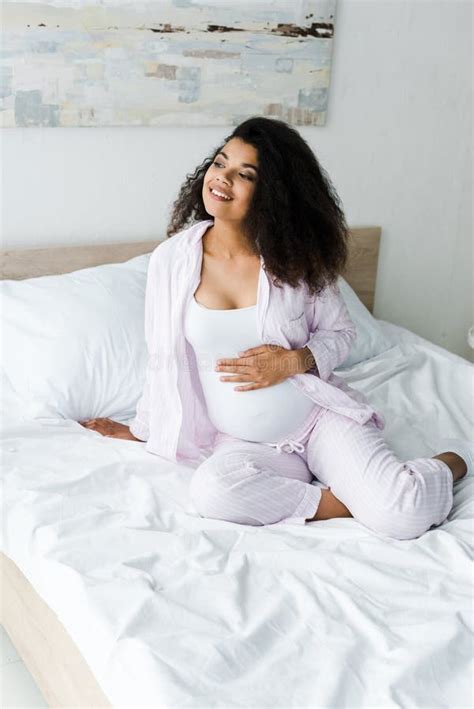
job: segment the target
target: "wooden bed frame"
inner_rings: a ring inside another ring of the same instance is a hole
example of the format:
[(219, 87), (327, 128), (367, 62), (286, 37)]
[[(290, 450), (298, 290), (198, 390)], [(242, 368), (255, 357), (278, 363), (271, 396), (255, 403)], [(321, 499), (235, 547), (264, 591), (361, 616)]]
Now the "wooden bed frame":
[[(0, 552), (1, 586), (0, 621), (11, 639), (25, 665), (32, 675), (49, 706), (54, 707), (71, 707), (88, 709), (111, 706), (97, 682), (91, 670), (56, 615), (35, 590), (16, 564), (7, 556)], [(102, 264), (125, 261), (135, 256), (152, 251), (161, 241), (145, 241), (141, 242), (0, 251), (0, 279), (20, 279), (71, 272), (79, 269)], [(377, 226), (350, 228), (349, 255), (348, 265), (343, 275), (369, 311), (373, 313), (381, 229)]]

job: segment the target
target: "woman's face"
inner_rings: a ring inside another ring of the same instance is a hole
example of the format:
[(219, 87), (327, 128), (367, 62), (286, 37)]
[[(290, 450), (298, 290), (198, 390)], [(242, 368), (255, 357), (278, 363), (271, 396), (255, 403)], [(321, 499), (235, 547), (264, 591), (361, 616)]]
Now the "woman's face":
[[(204, 176), (202, 197), (208, 214), (222, 220), (240, 221), (244, 219), (250, 206), (254, 193), (257, 179), (258, 163), (258, 152), (254, 147), (237, 138), (233, 138), (226, 143), (221, 152), (217, 153), (214, 159)], [(229, 199), (219, 197), (214, 191), (224, 195)]]

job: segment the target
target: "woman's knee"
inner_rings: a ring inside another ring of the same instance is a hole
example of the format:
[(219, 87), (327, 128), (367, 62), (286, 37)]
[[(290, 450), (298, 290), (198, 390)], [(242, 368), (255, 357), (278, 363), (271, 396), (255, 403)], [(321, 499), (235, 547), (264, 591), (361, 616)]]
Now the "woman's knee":
[(217, 461), (211, 457), (202, 463), (194, 472), (189, 487), (189, 496), (197, 510), (202, 516), (210, 516), (209, 512), (215, 509), (220, 494), (221, 486), (218, 479)]
[(437, 523), (433, 515), (415, 507), (409, 512), (402, 512), (392, 507), (389, 508), (381, 508), (377, 510), (372, 508), (366, 516), (365, 524), (374, 531), (384, 536), (399, 540), (417, 539)]
[(252, 466), (252, 471), (247, 464), (248, 455), (235, 451), (217, 455), (213, 454), (194, 471), (189, 488), (189, 495), (197, 511), (204, 517), (246, 523), (252, 523), (246, 515), (242, 516), (238, 500), (234, 499), (235, 495), (234, 489), (238, 489), (238, 484), (246, 476), (255, 472)]
[(378, 521), (371, 524), (371, 529), (380, 534), (387, 537), (398, 540), (406, 540), (418, 538), (429, 529), (431, 525), (417, 521), (407, 524), (406, 520), (398, 519), (395, 516), (394, 518)]
[(344, 501), (351, 511), (355, 518), (359, 518), (361, 522), (382, 535), (401, 540), (418, 538), (432, 527), (441, 524), (446, 518), (451, 507), (449, 498), (444, 495), (445, 487), (439, 486), (439, 482), (436, 477), (436, 471), (432, 471), (429, 478), (422, 474), (417, 468), (412, 466), (410, 461), (405, 463), (390, 486), (371, 491), (371, 501), (367, 500), (361, 504), (360, 498), (357, 499), (356, 510), (351, 509), (351, 505)]

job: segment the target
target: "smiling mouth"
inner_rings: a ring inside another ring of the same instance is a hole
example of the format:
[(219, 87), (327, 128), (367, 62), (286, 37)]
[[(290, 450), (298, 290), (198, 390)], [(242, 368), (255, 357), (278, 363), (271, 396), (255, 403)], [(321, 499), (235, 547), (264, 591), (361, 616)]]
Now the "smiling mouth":
[(222, 196), (213, 191), (213, 187), (212, 189), (210, 186), (209, 191), (211, 195), (215, 200), (223, 202), (227, 202), (232, 201), (232, 198), (227, 198), (229, 197)]

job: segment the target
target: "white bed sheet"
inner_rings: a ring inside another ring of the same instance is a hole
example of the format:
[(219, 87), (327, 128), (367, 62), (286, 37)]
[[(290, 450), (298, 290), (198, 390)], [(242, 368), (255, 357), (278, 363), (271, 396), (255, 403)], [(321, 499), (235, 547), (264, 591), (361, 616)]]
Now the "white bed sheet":
[[(351, 707), (466, 707), (472, 705), (472, 586), (473, 478), (465, 478), (456, 485), (454, 506), (446, 522), (415, 540), (399, 541), (379, 536), (352, 519), (331, 520), (305, 525), (277, 524), (260, 528), (200, 518), (186, 495), (193, 469), (145, 453), (143, 444), (104, 438), (72, 421), (22, 420), (14, 395), (3, 382), (3, 551), (12, 558), (63, 623), (114, 706), (207, 707)], [(402, 458), (437, 454), (440, 436), (468, 437), (473, 435), (472, 395), (474, 366), (401, 327), (379, 321), (393, 343), (393, 348), (338, 375), (365, 394), (386, 416), (385, 438)]]

